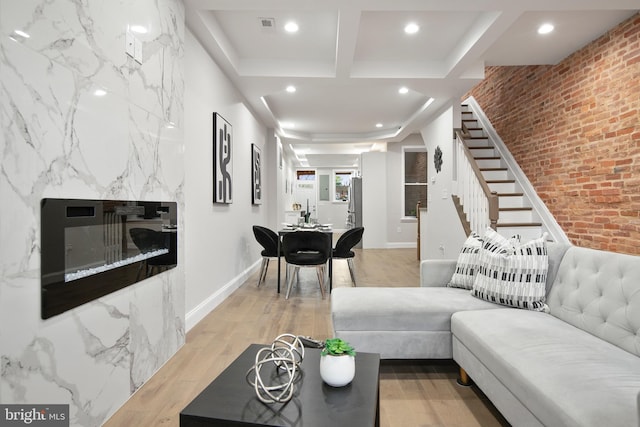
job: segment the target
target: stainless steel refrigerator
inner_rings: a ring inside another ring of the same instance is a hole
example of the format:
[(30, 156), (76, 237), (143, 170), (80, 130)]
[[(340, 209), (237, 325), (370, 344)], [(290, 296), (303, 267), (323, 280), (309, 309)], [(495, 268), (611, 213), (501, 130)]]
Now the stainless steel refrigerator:
[[(347, 228), (362, 227), (362, 178), (351, 177), (350, 192), (347, 221)], [(354, 247), (361, 248), (362, 246), (362, 240)]]

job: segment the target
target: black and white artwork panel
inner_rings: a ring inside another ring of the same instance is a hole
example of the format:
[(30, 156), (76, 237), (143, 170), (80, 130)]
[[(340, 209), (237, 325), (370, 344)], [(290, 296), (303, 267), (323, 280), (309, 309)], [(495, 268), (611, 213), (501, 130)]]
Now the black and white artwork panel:
[(214, 134), (213, 141), (214, 182), (213, 199), (214, 203), (232, 203), (233, 197), (233, 164), (232, 160), (233, 146), (233, 134), (231, 124), (224, 119), (220, 114), (214, 112), (213, 117), (213, 130)]
[(261, 176), (262, 158), (260, 148), (256, 144), (252, 144), (252, 203), (257, 205), (262, 203), (262, 180)]

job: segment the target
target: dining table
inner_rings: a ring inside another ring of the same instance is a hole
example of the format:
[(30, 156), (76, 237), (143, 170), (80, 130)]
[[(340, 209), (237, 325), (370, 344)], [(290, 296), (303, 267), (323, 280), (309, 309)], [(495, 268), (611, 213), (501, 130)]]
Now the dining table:
[(280, 293), (281, 285), (281, 253), (282, 235), (296, 231), (320, 232), (329, 234), (331, 238), (329, 241), (330, 246), (329, 251), (329, 270), (328, 274), (329, 278), (329, 294), (332, 290), (332, 263), (333, 259), (332, 255), (333, 249), (333, 230), (331, 224), (311, 224), (307, 223), (299, 224), (291, 224), (283, 223), (283, 227), (278, 232), (278, 246), (277, 250), (278, 256), (277, 293)]

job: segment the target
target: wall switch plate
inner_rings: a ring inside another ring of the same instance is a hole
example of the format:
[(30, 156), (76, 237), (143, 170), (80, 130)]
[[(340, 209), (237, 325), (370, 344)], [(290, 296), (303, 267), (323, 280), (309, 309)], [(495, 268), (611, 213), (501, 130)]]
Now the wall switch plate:
[(133, 59), (135, 52), (135, 37), (132, 32), (127, 31), (126, 33), (125, 40), (125, 48), (126, 54), (132, 57)]

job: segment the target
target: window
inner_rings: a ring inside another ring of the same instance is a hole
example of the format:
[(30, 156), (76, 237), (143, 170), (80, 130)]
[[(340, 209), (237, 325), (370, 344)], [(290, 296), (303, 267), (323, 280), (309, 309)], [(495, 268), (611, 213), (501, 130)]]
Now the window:
[(313, 170), (297, 170), (296, 172), (297, 176), (297, 180), (310, 181), (315, 181), (315, 171)]
[(351, 182), (351, 177), (352, 173), (349, 171), (340, 171), (342, 172), (335, 171), (335, 182), (334, 201), (340, 201), (347, 202), (349, 199), (349, 190)]
[(404, 174), (403, 178), (404, 184), (404, 208), (403, 215), (406, 217), (417, 217), (416, 207), (419, 201), (423, 207), (426, 207), (427, 199), (427, 155), (426, 148), (422, 147), (405, 147), (403, 152), (404, 158)]

